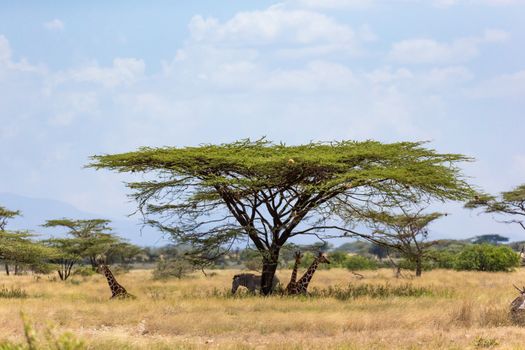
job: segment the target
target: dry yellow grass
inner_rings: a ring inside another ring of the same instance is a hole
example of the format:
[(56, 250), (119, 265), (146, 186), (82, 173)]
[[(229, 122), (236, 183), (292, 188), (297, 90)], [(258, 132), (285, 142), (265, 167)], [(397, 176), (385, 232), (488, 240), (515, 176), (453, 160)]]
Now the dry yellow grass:
[[(525, 270), (509, 273), (489, 273), (438, 271), (424, 273), (422, 278), (408, 281), (395, 279), (391, 270), (368, 271), (362, 272), (366, 279), (356, 280), (348, 271), (337, 269), (317, 272), (310, 287), (355, 284), (411, 284), (451, 292), (422, 297), (396, 297), (381, 299), (365, 297), (342, 302), (333, 298), (281, 297), (259, 297), (227, 298), (213, 295), (214, 289), (225, 290), (231, 286), (232, 270), (217, 271), (215, 277), (205, 277), (198, 272), (188, 279), (164, 282), (151, 280), (151, 271), (137, 270), (118, 276), (118, 281), (139, 298), (135, 300), (109, 300), (109, 288), (101, 275), (85, 278), (73, 277), (73, 282), (50, 281), (46, 276), (37, 281), (31, 276), (1, 276), (0, 286), (23, 288), (30, 296), (25, 299), (0, 299), (0, 340), (21, 341), (23, 334), (19, 315), (22, 310), (38, 329), (51, 325), (61, 331), (69, 331), (84, 339), (89, 347), (95, 349), (199, 349), (204, 348), (239, 349), (474, 349), (482, 348), (525, 349), (525, 328), (516, 327), (509, 322), (507, 312), (509, 303), (517, 294), (512, 285), (525, 283)], [(288, 281), (290, 271), (279, 271), (281, 281)]]

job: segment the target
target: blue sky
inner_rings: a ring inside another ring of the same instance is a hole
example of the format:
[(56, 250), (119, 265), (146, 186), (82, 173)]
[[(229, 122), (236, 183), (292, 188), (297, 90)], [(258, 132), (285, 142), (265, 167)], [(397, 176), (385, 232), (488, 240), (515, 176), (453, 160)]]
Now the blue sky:
[[(474, 184), (490, 192), (503, 191), (525, 182), (524, 114), (525, 100), (525, 0), (357, 0), (211, 1), (184, 2), (158, 1), (153, 4), (140, 1), (88, 2), (43, 1), (3, 2), (0, 7), (0, 161), (3, 166), (0, 175), (0, 192), (60, 200), (88, 212), (115, 217), (127, 215), (134, 209), (127, 199), (122, 175), (83, 169), (90, 155), (129, 151), (141, 146), (181, 146), (234, 141), (241, 138), (266, 136), (272, 140), (298, 144), (312, 140), (373, 139), (388, 142), (404, 140), (430, 140), (429, 146), (444, 152), (458, 152), (477, 158), (463, 168)], [(497, 232), (519, 239), (522, 232), (461, 209), (459, 205), (447, 205), (441, 208), (453, 214), (432, 227), (435, 237), (462, 237)]]

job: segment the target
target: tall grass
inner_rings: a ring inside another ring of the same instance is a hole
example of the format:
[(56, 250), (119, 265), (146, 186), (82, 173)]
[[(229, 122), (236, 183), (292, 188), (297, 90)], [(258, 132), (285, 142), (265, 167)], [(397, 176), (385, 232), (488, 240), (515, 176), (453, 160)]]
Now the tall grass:
[(22, 289), (18, 287), (14, 287), (8, 288), (6, 286), (2, 286), (0, 289), (0, 298), (10, 298), (8, 299), (15, 298), (26, 298), (29, 296), (28, 295), (25, 290)]
[[(513, 324), (508, 317), (509, 304), (518, 294), (511, 285), (525, 280), (525, 269), (510, 273), (462, 272), (439, 270), (424, 273), (422, 278), (408, 280), (395, 278), (390, 269), (359, 271), (365, 278), (357, 280), (344, 268), (317, 271), (309, 287), (310, 295), (296, 297), (276, 295), (267, 298), (242, 292), (233, 297), (230, 292), (233, 270), (216, 270), (216, 276), (208, 277), (196, 272), (187, 279), (152, 280), (152, 270), (134, 270), (118, 277), (118, 281), (131, 293), (137, 296), (137, 300), (109, 300), (111, 294), (105, 278), (99, 275), (88, 276), (79, 284), (53, 282), (44, 277), (37, 282), (30, 276), (0, 277), (8, 295), (26, 295), (0, 301), (0, 343), (4, 349), (30, 349), (31, 344), (38, 349), (120, 349), (280, 349), (485, 349), (522, 349), (524, 329)], [(22, 308), (31, 320), (25, 333), (17, 316)], [(279, 270), (280, 281), (288, 282), (290, 270)], [(57, 328), (49, 332), (48, 321)]]

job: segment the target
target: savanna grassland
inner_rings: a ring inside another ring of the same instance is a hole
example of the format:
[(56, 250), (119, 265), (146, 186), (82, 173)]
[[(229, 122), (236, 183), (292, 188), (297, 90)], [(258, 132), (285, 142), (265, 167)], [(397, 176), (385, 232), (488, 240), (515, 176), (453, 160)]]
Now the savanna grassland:
[[(474, 349), (482, 348), (525, 349), (525, 329), (512, 325), (507, 316), (508, 304), (518, 294), (511, 284), (525, 284), (525, 270), (509, 273), (458, 272), (440, 270), (424, 273), (420, 279), (396, 279), (391, 270), (364, 271), (365, 279), (357, 279), (348, 271), (341, 269), (317, 271), (310, 287), (314, 297), (292, 297), (274, 296), (265, 298), (243, 294), (232, 298), (228, 293), (235, 270), (218, 270), (206, 277), (200, 272), (182, 280), (154, 281), (149, 270), (136, 270), (117, 276), (120, 283), (137, 296), (137, 300), (109, 300), (110, 292), (105, 279), (99, 275), (84, 277), (75, 276), (65, 283), (45, 276), (37, 280), (32, 276), (1, 276), (0, 283), (7, 290), (20, 289), (27, 294), (25, 298), (0, 298), (0, 339), (5, 342), (23, 343), (25, 338), (20, 315), (22, 311), (39, 338), (46, 338), (46, 333), (59, 334), (70, 332), (90, 349), (205, 349), (209, 348), (230, 349)], [(361, 291), (350, 297), (342, 292), (350, 284)], [(290, 270), (281, 270), (278, 274), (281, 281), (288, 281)], [(333, 287), (321, 296), (320, 288)], [(403, 290), (413, 291), (404, 294)]]

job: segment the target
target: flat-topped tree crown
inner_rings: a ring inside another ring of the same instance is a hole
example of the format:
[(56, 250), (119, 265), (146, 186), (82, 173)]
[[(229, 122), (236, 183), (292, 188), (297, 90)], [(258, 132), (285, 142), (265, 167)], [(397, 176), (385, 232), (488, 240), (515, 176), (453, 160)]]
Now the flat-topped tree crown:
[[(220, 252), (222, 247), (230, 245), (237, 239), (249, 238), (263, 256), (263, 293), (269, 292), (280, 249), (290, 237), (302, 234), (319, 234), (337, 215), (339, 206), (362, 206), (372, 202), (385, 205), (402, 200), (418, 201), (431, 199), (446, 200), (463, 200), (473, 195), (474, 191), (463, 179), (456, 163), (471, 160), (460, 154), (441, 154), (426, 148), (422, 142), (405, 142), (386, 144), (374, 141), (346, 141), (293, 145), (277, 144), (264, 140), (244, 140), (228, 144), (187, 147), (142, 148), (135, 152), (94, 156), (89, 167), (110, 169), (122, 172), (155, 174), (155, 179), (128, 183), (141, 211), (146, 215), (148, 223), (170, 233), (180, 241), (191, 243), (197, 251), (211, 257)], [(344, 227), (330, 225), (331, 231), (348, 232)]]
[(518, 224), (525, 230), (525, 184), (522, 184), (509, 191), (500, 193), (499, 196), (494, 196), (487, 194), (481, 194), (476, 196), (465, 205), (466, 208), (474, 209), (481, 208), (485, 213), (494, 214), (502, 218), (501, 222)]

